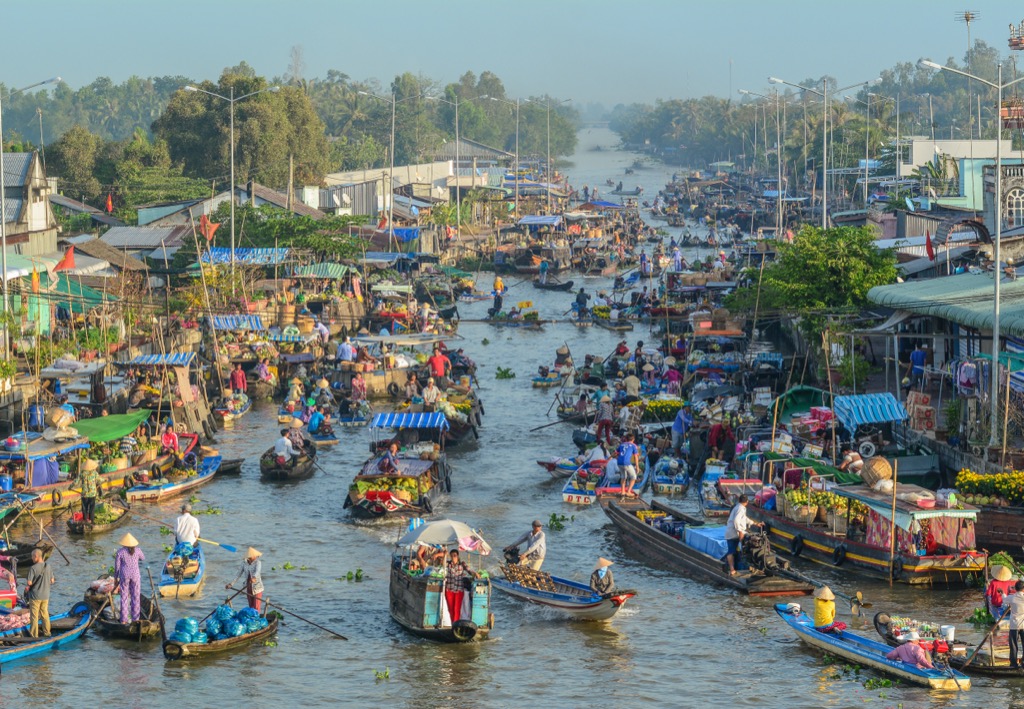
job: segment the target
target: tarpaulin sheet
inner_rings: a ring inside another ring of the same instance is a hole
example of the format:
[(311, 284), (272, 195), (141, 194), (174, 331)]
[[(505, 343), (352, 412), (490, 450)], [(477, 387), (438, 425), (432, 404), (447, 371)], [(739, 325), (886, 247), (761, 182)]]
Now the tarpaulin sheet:
[(443, 412), (433, 412), (431, 413), (380, 413), (375, 415), (370, 424), (370, 428), (410, 428), (447, 429), (449, 425)]
[(728, 547), (725, 537), (726, 526), (698, 527), (686, 526), (685, 531), (685, 543), (692, 548), (709, 555), (719, 560), (724, 559), (728, 551)]
[(847, 430), (853, 433), (861, 425), (904, 421), (908, 416), (906, 409), (890, 392), (889, 393), (871, 394), (840, 396), (835, 397), (833, 409), (837, 418)]

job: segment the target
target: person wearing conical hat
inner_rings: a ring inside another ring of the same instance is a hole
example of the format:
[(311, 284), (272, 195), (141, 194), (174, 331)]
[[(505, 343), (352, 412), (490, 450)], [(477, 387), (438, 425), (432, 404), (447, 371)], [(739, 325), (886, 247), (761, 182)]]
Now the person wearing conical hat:
[(261, 610), (264, 587), (261, 574), (262, 570), (262, 565), (261, 561), (262, 553), (253, 547), (249, 547), (237, 576), (224, 588), (229, 589), (239, 580), (243, 580), (245, 584), (244, 588), (249, 606), (259, 613)]
[(116, 581), (115, 593), (120, 593), (121, 602), (120, 609), (120, 621), (125, 624), (139, 620), (141, 612), (141, 583), (140, 564), (145, 561), (145, 555), (139, 547), (139, 541), (130, 533), (126, 533), (119, 542), (121, 548), (117, 551), (115, 556), (114, 573)]
[(821, 628), (831, 626), (835, 620), (835, 596), (828, 586), (823, 586), (816, 590), (814, 594), (815, 602), (814, 623), (815, 627)]
[(291, 442), (293, 448), (296, 452), (296, 455), (305, 449), (306, 444), (306, 440), (303, 434), (303, 429), (306, 424), (300, 417), (293, 417), (286, 435)]
[(592, 574), (590, 580), (590, 587), (594, 592), (602, 595), (611, 593), (615, 587), (613, 576), (610, 567), (614, 562), (602, 557), (598, 561)]
[(87, 458), (82, 461), (80, 474), (81, 490), (81, 499), (83, 522), (93, 524), (96, 501), (102, 482), (98, 472), (98, 460)]
[(994, 618), (998, 618), (1004, 606), (1006, 598), (1015, 592), (1015, 584), (1012, 572), (1008, 567), (996, 564), (990, 567), (991, 580), (986, 588), (985, 595), (986, 606)]

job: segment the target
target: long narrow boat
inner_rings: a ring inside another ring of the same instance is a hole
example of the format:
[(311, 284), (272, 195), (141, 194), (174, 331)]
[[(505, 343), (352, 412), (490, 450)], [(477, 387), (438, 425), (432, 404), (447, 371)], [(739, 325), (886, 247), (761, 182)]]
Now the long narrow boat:
[(317, 447), (325, 447), (335, 445), (340, 442), (340, 438), (335, 431), (329, 434), (320, 432), (314, 434), (307, 432), (308, 439)]
[(534, 287), (542, 290), (561, 291), (568, 291), (572, 289), (574, 282), (571, 280), (562, 282), (550, 277), (543, 284), (539, 279), (532, 282)]
[(172, 661), (193, 659), (237, 649), (257, 641), (267, 639), (277, 632), (279, 619), (275, 616), (268, 620), (268, 625), (264, 628), (248, 633), (234, 637), (202, 643), (181, 643), (168, 639), (163, 644), (163, 652), (166, 659)]
[[(921, 646), (930, 653), (933, 659), (940, 658), (952, 667), (968, 674), (1019, 678), (1024, 676), (1024, 670), (1009, 665), (1009, 643), (1008, 632), (1005, 628), (998, 630), (990, 635), (988, 640), (979, 647), (962, 641), (950, 641), (944, 637), (924, 631), (926, 626), (922, 623), (917, 629), (921, 638)], [(894, 632), (895, 619), (882, 611), (874, 616), (873, 622), (877, 632), (889, 646), (896, 647), (902, 643)], [(964, 664), (976, 651), (976, 655), (969, 665)], [(934, 626), (936, 631), (942, 626)]]
[(688, 575), (696, 574), (705, 579), (753, 596), (781, 596), (808, 595), (815, 588), (810, 584), (775, 575), (768, 575), (769, 571), (742, 571), (733, 576), (728, 573), (725, 561), (726, 546), (722, 527), (705, 527), (702, 520), (692, 517), (656, 500), (648, 503), (638, 498), (623, 500), (612, 497), (602, 499), (601, 505), (607, 515), (619, 530), (624, 543), (643, 555), (645, 559), (654, 559)]
[(50, 616), (51, 636), (34, 638), (29, 636), (25, 628), (18, 628), (0, 632), (0, 664), (10, 662), (58, 648), (80, 638), (88, 629), (92, 621), (88, 604), (80, 602), (73, 606), (69, 612)]
[(107, 595), (89, 588), (85, 594), (85, 602), (89, 604), (91, 611), (95, 616), (94, 625), (96, 632), (109, 638), (139, 641), (157, 638), (161, 633), (161, 625), (164, 619), (154, 600), (143, 593), (140, 597), (140, 620), (122, 623), (111, 601), (104, 605)]
[(812, 647), (856, 664), (867, 667), (907, 682), (935, 689), (956, 691), (970, 689), (971, 681), (968, 676), (954, 669), (920, 669), (913, 665), (899, 661), (886, 659), (885, 655), (890, 651), (890, 647), (884, 643), (869, 639), (844, 630), (825, 632), (814, 627), (812, 620), (800, 610), (799, 604), (780, 604), (774, 605), (777, 614), (797, 635), (800, 639)]
[(609, 331), (618, 332), (629, 332), (634, 330), (634, 325), (630, 321), (622, 319), (613, 320), (606, 318), (595, 317), (593, 321), (595, 325)]
[[(617, 497), (622, 495), (624, 489), (621, 478), (621, 473), (607, 474), (595, 491), (598, 502), (607, 497)], [(638, 497), (645, 489), (650, 481), (651, 469), (645, 446), (640, 446), (640, 453), (641, 469), (638, 473), (638, 478), (634, 484), (632, 490), (634, 496)]]
[(90, 536), (103, 533), (116, 528), (123, 524), (131, 517), (130, 513), (126, 508), (115, 505), (110, 505), (105, 502), (98, 502), (94, 517), (101, 515), (105, 517), (112, 517), (111, 521), (99, 523), (87, 523), (80, 512), (76, 512), (67, 522), (68, 534), (75, 536)]
[(193, 596), (198, 593), (205, 581), (205, 554), (201, 543), (193, 547), (191, 554), (184, 556), (178, 554), (176, 549), (171, 552), (161, 571), (160, 580), (157, 587), (161, 597), (167, 597), (176, 598), (184, 596)]
[(587, 585), (533, 570), (532, 568), (510, 564), (499, 566), (505, 578), (492, 578), (491, 582), (494, 587), (519, 599), (566, 613), (575, 618), (583, 620), (603, 621), (610, 620), (629, 599), (637, 596), (634, 590), (617, 590), (607, 594), (598, 594)]
[(154, 502), (179, 495), (194, 489), (211, 481), (219, 469), (222, 458), (218, 455), (204, 457), (199, 463), (194, 474), (165, 479), (151, 480), (146, 484), (140, 484), (130, 488), (126, 492), (126, 498), (129, 503), (140, 502)]
[(278, 481), (299, 481), (310, 477), (315, 473), (317, 451), (316, 446), (308, 442), (302, 453), (293, 463), (277, 464), (277, 457), (274, 451), (274, 447), (269, 448), (260, 458), (260, 466), (261, 478)]

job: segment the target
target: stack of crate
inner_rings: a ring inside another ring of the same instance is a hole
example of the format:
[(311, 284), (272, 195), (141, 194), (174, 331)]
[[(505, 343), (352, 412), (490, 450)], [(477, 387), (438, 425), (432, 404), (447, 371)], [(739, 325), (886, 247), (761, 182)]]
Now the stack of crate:
[(935, 429), (936, 423), (936, 415), (935, 408), (931, 405), (931, 399), (930, 395), (920, 392), (911, 391), (908, 395), (906, 406), (909, 417), (909, 424), (912, 429), (919, 431), (931, 431)]

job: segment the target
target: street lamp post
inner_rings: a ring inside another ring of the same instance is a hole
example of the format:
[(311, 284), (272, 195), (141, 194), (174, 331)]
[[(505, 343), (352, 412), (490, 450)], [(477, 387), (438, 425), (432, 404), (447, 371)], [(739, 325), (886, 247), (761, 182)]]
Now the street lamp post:
[(880, 94), (870, 93), (868, 95), (878, 100), (887, 101), (893, 101), (895, 105), (896, 117), (896, 134), (895, 138), (896, 156), (896, 161), (895, 165), (897, 186), (897, 192), (899, 191), (901, 183), (901, 157), (902, 155), (900, 145), (900, 111), (901, 95), (898, 91), (895, 99)]
[[(827, 176), (828, 154), (828, 93), (827, 78), (822, 78), (822, 90), (820, 91), (796, 84), (774, 77), (768, 77), (770, 82), (776, 84), (783, 84), (821, 96), (823, 100), (823, 137), (822, 180), (823, 185), (822, 194), (822, 229), (827, 229), (828, 221), (828, 204), (827, 200), (828, 194), (828, 181)], [(879, 82), (878, 78), (858, 83), (837, 90), (833, 92), (837, 94), (850, 89)]]
[[(552, 104), (549, 99), (546, 103), (547, 144), (546, 146), (547, 150), (546, 182), (547, 210), (549, 215), (552, 211), (551, 190), (551, 181), (553, 172), (553, 168), (551, 159), (550, 126), (550, 120)], [(555, 106), (562, 105), (571, 101), (573, 99), (565, 99), (561, 101), (555, 102)]]
[[(999, 395), (997, 371), (1000, 337), (1000, 284), (1001, 278), (1000, 255), (1001, 227), (1003, 215), (1002, 174), (1001, 165), (1002, 125), (997, 123), (995, 170), (995, 231), (993, 243), (994, 277), (994, 295), (992, 349), (991, 403), (990, 422), (990, 436), (989, 445), (994, 446), (998, 442), (997, 429)], [(923, 59), (918, 62), (920, 67), (948, 71), (985, 84), (997, 90), (997, 109), (1002, 106), (1003, 90), (1024, 80), (1024, 75), (1006, 83), (1002, 81), (1002, 62), (997, 65), (997, 79), (995, 83), (947, 66), (940, 65), (930, 60)]]
[(519, 214), (519, 194), (520, 190), (519, 179), (519, 131), (520, 105), (521, 101), (518, 97), (515, 102), (491, 96), (487, 96), (489, 100), (505, 103), (515, 107), (515, 173), (515, 198), (514, 207), (516, 220), (518, 220)]
[[(776, 85), (774, 98), (776, 106), (777, 161), (776, 235), (776, 238), (781, 238), (783, 222), (782, 216), (782, 194), (781, 190), (782, 182), (782, 156), (781, 135), (780, 112), (779, 114), (780, 100), (778, 88)], [(758, 96), (762, 98), (768, 99), (769, 97), (742, 89), (738, 92), (743, 95), (749, 95)]]
[[(6, 221), (6, 195), (5, 172), (3, 168), (3, 155), (2, 98), (0, 96), (0, 269), (2, 269), (3, 311), (5, 317), (9, 311), (8, 284)], [(61, 81), (60, 77), (58, 76), (11, 91), (9, 95), (20, 93), (44, 85)], [(5, 321), (4, 328), (3, 344), (5, 358), (9, 359), (10, 354), (9, 345), (9, 329)]]
[(237, 97), (234, 96), (234, 85), (229, 86), (229, 97), (191, 85), (183, 87), (185, 91), (203, 93), (228, 102), (230, 118), (229, 138), (230, 146), (230, 178), (231, 182), (230, 199), (230, 244), (231, 248), (230, 263), (230, 270), (232, 278), (232, 295), (235, 291), (235, 270), (236, 260), (235, 249), (236, 245), (235, 226), (235, 207), (236, 195), (235, 172), (235, 146), (234, 123), (234, 107), (237, 102), (264, 92), (279, 92), (280, 86), (269, 87)]

